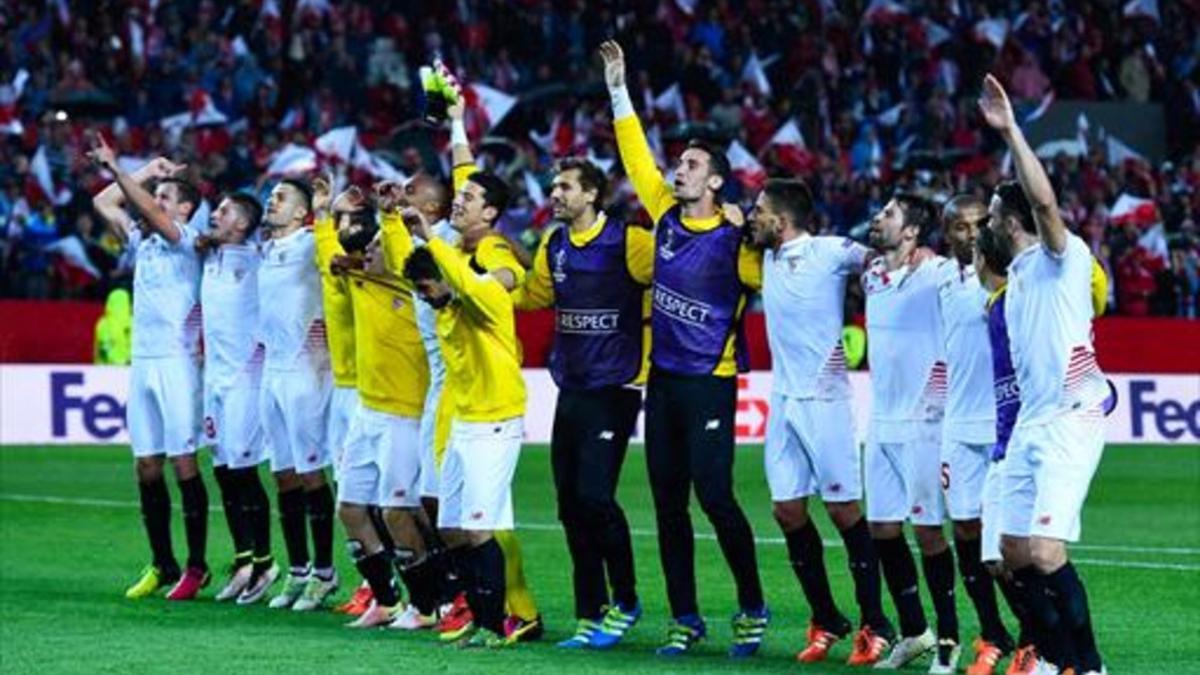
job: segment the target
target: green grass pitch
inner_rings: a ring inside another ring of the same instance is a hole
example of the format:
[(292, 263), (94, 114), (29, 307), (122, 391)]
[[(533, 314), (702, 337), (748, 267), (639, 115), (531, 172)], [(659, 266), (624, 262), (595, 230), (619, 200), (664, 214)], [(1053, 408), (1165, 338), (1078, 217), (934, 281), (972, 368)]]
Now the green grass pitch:
[[(197, 602), (170, 604), (159, 597), (131, 603), (121, 595), (149, 556), (138, 515), (129, 452), (120, 448), (0, 447), (0, 671), (7, 673), (246, 673), (469, 672), (609, 672), (616, 671), (853, 673), (842, 663), (850, 647), (838, 644), (831, 663), (804, 667), (793, 659), (802, 639), (808, 612), (771, 518), (759, 447), (741, 450), (736, 468), (738, 493), (759, 538), (759, 563), (774, 619), (762, 655), (750, 661), (730, 662), (724, 655), (730, 636), (728, 618), (735, 608), (732, 582), (705, 519), (696, 511), (698, 576), (701, 602), (711, 633), (696, 655), (668, 661), (652, 656), (668, 618), (653, 529), (654, 521), (641, 450), (631, 452), (624, 471), (621, 498), (632, 525), (645, 616), (626, 643), (611, 653), (566, 653), (552, 646), (572, 629), (568, 552), (556, 519), (547, 447), (531, 446), (524, 451), (517, 478), (516, 507), (528, 576), (548, 626), (546, 641), (501, 652), (463, 652), (436, 644), (430, 635), (345, 629), (341, 615), (293, 613), (214, 604), (211, 586)], [(1084, 515), (1084, 539), (1072, 554), (1088, 586), (1098, 639), (1112, 674), (1200, 673), (1200, 448), (1193, 446), (1108, 448)], [(835, 531), (822, 515), (817, 522), (827, 543), (827, 563), (841, 608), (854, 611), (850, 579)], [(210, 518), (210, 564), (216, 569), (229, 561), (231, 548), (222, 517), (215, 509)], [(959, 590), (963, 642), (969, 643), (977, 631), (969, 599)], [(344, 598), (358, 578), (339, 550)], [(173, 532), (178, 553), (184, 548), (176, 495)], [(216, 488), (210, 482), (210, 501), (219, 508)], [(277, 556), (283, 550), (274, 522)]]

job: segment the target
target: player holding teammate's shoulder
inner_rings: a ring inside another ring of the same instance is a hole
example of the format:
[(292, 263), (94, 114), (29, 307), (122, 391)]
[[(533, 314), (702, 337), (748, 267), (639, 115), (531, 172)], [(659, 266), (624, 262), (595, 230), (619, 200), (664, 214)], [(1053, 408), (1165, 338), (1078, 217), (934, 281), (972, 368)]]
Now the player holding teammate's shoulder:
[(1103, 673), (1083, 583), (1068, 558), (1067, 543), (1079, 539), (1081, 511), (1104, 447), (1103, 413), (1109, 390), (1091, 342), (1093, 269), (1093, 260), (1088, 246), (1065, 227), (1047, 174), (1019, 128), (1005, 91), (993, 75), (986, 76), (979, 105), (985, 121), (1000, 134), (1011, 152), (1018, 182), (998, 185), (989, 206), (990, 226), (1012, 253), (1006, 296), (1005, 317), (1021, 404), (1005, 461), (1002, 527), (1003, 558), (1023, 590), (1035, 617), (1041, 617), (1039, 655), (1060, 669), (1086, 673)]
[(621, 468), (641, 406), (648, 344), (643, 318), (653, 263), (652, 232), (609, 217), (602, 209), (608, 184), (602, 169), (582, 158), (565, 158), (556, 165), (550, 197), (555, 219), (560, 223), (544, 236), (524, 285), (514, 295), (518, 309), (554, 307), (556, 318), (555, 340), (550, 358), (550, 372), (559, 388), (551, 441), (551, 457), (561, 519), (572, 559), (577, 631), (559, 647), (608, 649), (618, 643), (641, 615), (628, 522), (615, 496)]
[[(132, 361), (127, 419), (136, 466), (143, 518), (153, 557), (139, 581), (126, 591), (126, 598), (144, 598), (166, 585), (176, 584), (167, 597), (183, 600), (192, 598), (211, 578), (205, 559), (208, 499), (195, 457), (199, 410), (200, 261), (194, 245), (198, 233), (187, 224), (199, 201), (197, 189), (181, 177), (184, 166), (159, 157), (132, 174), (123, 171), (103, 137), (98, 135), (90, 157), (115, 176), (115, 182), (96, 195), (92, 202), (115, 236), (135, 252)], [(171, 459), (180, 486), (188, 548), (187, 570), (182, 576), (172, 549), (170, 530), (170, 499), (163, 476), (164, 456)], [(146, 181), (156, 181), (152, 193), (142, 186)], [(126, 204), (137, 214), (136, 220), (125, 211)]]
[(763, 302), (773, 366), (773, 388), (763, 461), (777, 521), (787, 541), (788, 555), (812, 611), (806, 646), (796, 657), (802, 662), (825, 661), (833, 644), (850, 633), (853, 626), (835, 605), (825, 567), (822, 539), (808, 513), (807, 497), (819, 494), (846, 547), (860, 611), (860, 620), (849, 664), (866, 665), (879, 661), (895, 632), (883, 613), (878, 559), (858, 500), (862, 497), (860, 460), (850, 407), (850, 386), (841, 336), (847, 279), (860, 275), (872, 251), (846, 238), (815, 235), (813, 198), (807, 186), (800, 180), (770, 179), (757, 199), (752, 217), (754, 242), (763, 248)]
[(743, 244), (743, 231), (723, 216), (717, 199), (731, 171), (723, 149), (699, 140), (690, 141), (669, 184), (658, 170), (626, 86), (624, 55), (618, 43), (609, 40), (600, 46), (622, 162), (640, 200), (655, 223), (651, 362), (646, 405), (646, 454), (668, 595), (674, 622), (659, 655), (671, 656), (687, 653), (707, 632), (697, 604), (692, 526), (687, 504), (692, 487), (714, 528), (736, 583), (740, 610), (734, 615), (732, 656), (750, 656), (758, 651), (769, 620), (758, 571), (753, 532), (733, 493), (734, 423), (737, 372), (748, 367), (742, 332), (742, 315), (750, 292), (761, 286), (761, 253)]

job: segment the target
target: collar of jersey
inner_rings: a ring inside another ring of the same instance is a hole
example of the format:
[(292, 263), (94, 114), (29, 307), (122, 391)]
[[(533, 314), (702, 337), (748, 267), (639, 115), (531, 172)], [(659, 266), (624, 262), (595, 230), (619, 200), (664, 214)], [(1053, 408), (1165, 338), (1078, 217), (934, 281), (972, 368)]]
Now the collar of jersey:
[(810, 234), (806, 235), (801, 235), (795, 238), (781, 244), (778, 250), (780, 254), (793, 249), (798, 248), (813, 240), (813, 236)]
[(602, 231), (607, 219), (606, 215), (602, 210), (598, 215), (594, 223), (587, 228), (581, 231), (575, 231), (568, 226), (568, 233), (571, 244), (577, 247), (581, 247), (585, 246), (597, 237)]

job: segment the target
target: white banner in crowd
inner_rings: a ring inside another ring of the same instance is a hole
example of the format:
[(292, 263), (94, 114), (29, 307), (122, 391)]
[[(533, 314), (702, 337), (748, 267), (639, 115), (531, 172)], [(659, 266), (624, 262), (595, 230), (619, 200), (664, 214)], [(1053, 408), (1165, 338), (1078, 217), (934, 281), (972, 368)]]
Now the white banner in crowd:
[[(128, 381), (127, 368), (83, 365), (0, 365), (0, 444), (127, 444), (124, 418)], [(1187, 375), (1118, 374), (1110, 376), (1118, 393), (1118, 406), (1106, 420), (1108, 442), (1139, 444), (1200, 444), (1200, 377)], [(771, 373), (758, 371), (739, 376), (736, 430), (739, 443), (762, 443), (770, 401)], [(528, 442), (549, 442), (557, 392), (547, 370), (525, 370), (529, 399), (525, 430)], [(853, 406), (856, 428), (860, 441), (865, 433), (870, 410), (869, 374), (852, 372)], [(639, 419), (635, 440), (641, 441), (642, 423)]]

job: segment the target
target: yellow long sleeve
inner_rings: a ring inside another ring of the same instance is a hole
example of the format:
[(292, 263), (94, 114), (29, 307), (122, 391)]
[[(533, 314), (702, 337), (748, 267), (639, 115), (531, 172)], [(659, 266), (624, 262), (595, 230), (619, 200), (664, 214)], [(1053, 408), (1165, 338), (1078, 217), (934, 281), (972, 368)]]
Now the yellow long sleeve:
[(414, 249), (415, 245), (411, 235), (400, 214), (388, 212), (380, 214), (381, 237), (385, 268), (394, 275), (402, 278), (404, 264), (408, 257)]
[(676, 203), (669, 186), (656, 165), (655, 160), (639, 120), (635, 114), (614, 121), (614, 127), (619, 151), (624, 169), (630, 180), (639, 199), (655, 222)]
[(333, 275), (330, 269), (330, 263), (335, 256), (344, 254), (344, 250), (337, 238), (333, 217), (325, 216), (315, 220), (314, 233), (316, 263), (320, 273), (324, 313), (331, 359), (331, 369), (335, 385), (339, 387), (355, 387), (357, 380), (356, 351), (353, 304), (347, 279)]
[(546, 233), (542, 238), (535, 255), (532, 269), (527, 273), (523, 284), (517, 287), (512, 294), (513, 303), (517, 309), (528, 310), (545, 308), (553, 305), (555, 299), (553, 283), (550, 274), (548, 259), (547, 246), (551, 233)]
[(477, 274), (471, 267), (467, 258), (453, 246), (435, 237), (427, 246), (434, 258), (445, 281), (461, 301), (473, 314), (490, 322), (496, 322), (507, 311), (511, 316), (512, 302), (507, 291), (501, 283), (489, 274)]

